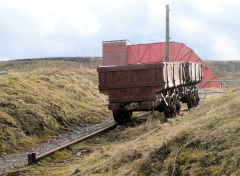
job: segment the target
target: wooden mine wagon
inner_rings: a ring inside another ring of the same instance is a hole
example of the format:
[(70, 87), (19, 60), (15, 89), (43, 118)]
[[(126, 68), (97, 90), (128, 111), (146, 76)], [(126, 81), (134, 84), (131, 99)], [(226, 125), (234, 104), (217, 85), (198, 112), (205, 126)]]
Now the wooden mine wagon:
[(198, 103), (199, 99), (195, 85), (202, 80), (202, 64), (189, 62), (161, 62), (159, 63), (146, 63), (130, 65), (116, 66), (102, 66), (97, 68), (99, 79), (99, 89), (101, 93), (109, 96), (109, 109), (113, 111), (114, 120), (118, 123), (124, 123), (130, 120), (133, 111), (143, 111), (156, 110), (163, 111), (167, 119), (179, 113), (181, 107), (180, 100), (188, 103), (189, 107), (195, 106)]

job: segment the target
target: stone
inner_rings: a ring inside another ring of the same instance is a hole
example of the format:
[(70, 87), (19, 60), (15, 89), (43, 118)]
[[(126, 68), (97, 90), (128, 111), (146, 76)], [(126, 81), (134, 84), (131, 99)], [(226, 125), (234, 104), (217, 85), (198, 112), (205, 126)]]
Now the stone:
[(81, 156), (81, 152), (78, 152), (77, 155), (77, 157), (80, 157)]
[(75, 166), (71, 174), (72, 175), (73, 175), (80, 172), (80, 169), (76, 166)]

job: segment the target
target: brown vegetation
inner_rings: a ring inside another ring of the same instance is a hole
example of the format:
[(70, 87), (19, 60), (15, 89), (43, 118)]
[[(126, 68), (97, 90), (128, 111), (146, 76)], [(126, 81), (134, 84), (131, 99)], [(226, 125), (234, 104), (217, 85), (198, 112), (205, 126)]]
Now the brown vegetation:
[[(41, 161), (40, 164), (11, 170), (7, 173), (27, 175), (69, 175), (76, 166), (81, 170), (77, 175), (197, 175), (240, 175), (240, 144), (239, 140), (240, 132), (240, 85), (235, 84), (236, 88), (228, 88), (226, 94), (210, 95), (203, 104), (191, 110), (190, 112), (182, 111), (178, 117), (165, 123), (161, 123), (162, 114), (156, 113), (156, 120), (149, 115), (147, 122), (135, 127), (125, 127), (121, 126), (110, 132), (96, 137), (59, 152)], [(75, 155), (79, 152), (83, 152), (80, 157)]]
[(17, 149), (22, 149), (28, 147), (48, 138), (52, 135), (57, 134), (62, 131), (72, 129), (77, 126), (84, 126), (102, 121), (105, 118), (109, 118), (109, 113), (106, 106), (106, 97), (98, 93), (98, 79), (95, 69), (90, 69), (86, 64), (62, 61), (41, 60), (43, 61), (32, 61), (23, 65), (13, 61), (13, 65), (14, 65), (20, 68), (18, 70), (0, 75), (0, 152), (8, 152)]

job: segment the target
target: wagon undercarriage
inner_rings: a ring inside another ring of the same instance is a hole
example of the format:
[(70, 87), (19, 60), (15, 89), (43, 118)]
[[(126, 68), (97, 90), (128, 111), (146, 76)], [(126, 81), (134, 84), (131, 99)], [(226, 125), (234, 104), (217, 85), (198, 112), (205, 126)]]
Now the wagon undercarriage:
[(188, 87), (172, 89), (167, 91), (159, 92), (157, 92), (155, 96), (155, 100), (149, 101), (127, 102), (129, 103), (111, 103), (110, 102), (109, 107), (113, 112), (113, 116), (115, 121), (119, 124), (123, 124), (128, 122), (132, 120), (131, 119), (133, 111), (156, 111), (163, 112), (165, 120), (167, 120), (167, 118), (173, 118), (177, 116), (175, 115), (179, 115), (181, 107), (181, 102), (183, 103), (187, 103), (188, 109), (195, 107), (199, 104), (199, 98), (198, 91), (195, 86), (190, 86)]
[(165, 119), (174, 117), (180, 113), (181, 103), (187, 103), (189, 109), (198, 105), (199, 100), (198, 91), (196, 88), (196, 84), (200, 82), (202, 78), (202, 64), (196, 63), (173, 62), (169, 63), (165, 62), (153, 63), (119, 66), (112, 66), (100, 67), (98, 68), (99, 80), (99, 88), (100, 92), (109, 96), (109, 109), (113, 111), (113, 116), (115, 121), (120, 124), (126, 123), (131, 120), (132, 112), (135, 111), (157, 111), (164, 112)]

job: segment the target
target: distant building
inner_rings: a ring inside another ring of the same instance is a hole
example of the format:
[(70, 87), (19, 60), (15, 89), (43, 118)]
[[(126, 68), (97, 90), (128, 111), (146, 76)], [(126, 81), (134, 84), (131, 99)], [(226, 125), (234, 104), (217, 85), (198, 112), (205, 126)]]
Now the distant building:
[[(117, 40), (115, 41), (107, 41), (103, 42), (103, 57), (102, 62), (103, 66), (112, 65), (125, 65), (132, 64), (145, 63), (164, 62), (166, 55), (166, 49), (165, 51), (166, 46), (165, 42), (145, 44), (133, 44), (127, 40)], [(217, 76), (207, 67), (206, 63), (199, 58), (194, 51), (182, 43), (174, 42), (170, 42), (170, 61), (196, 62), (203, 63), (203, 80), (218, 80)], [(222, 84), (219, 82), (202, 82), (196, 86), (203, 88), (221, 88)]]

